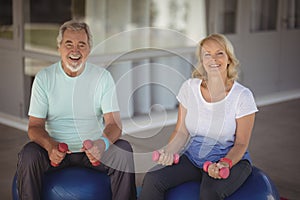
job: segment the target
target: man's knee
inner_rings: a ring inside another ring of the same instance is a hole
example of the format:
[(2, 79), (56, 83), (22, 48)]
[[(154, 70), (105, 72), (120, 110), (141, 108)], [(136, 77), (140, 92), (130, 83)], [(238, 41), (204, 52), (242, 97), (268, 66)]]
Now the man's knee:
[(114, 169), (118, 171), (122, 171), (127, 172), (134, 173), (135, 169), (134, 166), (133, 151), (131, 145), (127, 141), (120, 139), (113, 144), (103, 156), (101, 160), (101, 162), (110, 168)]
[(131, 145), (128, 141), (121, 139), (118, 140), (113, 144), (125, 151), (129, 152), (133, 152), (132, 146)]
[(28, 163), (33, 162), (37, 160), (39, 160), (45, 155), (43, 155), (41, 147), (37, 144), (33, 142), (30, 142), (26, 144), (19, 153), (19, 159), (23, 161), (30, 162)]

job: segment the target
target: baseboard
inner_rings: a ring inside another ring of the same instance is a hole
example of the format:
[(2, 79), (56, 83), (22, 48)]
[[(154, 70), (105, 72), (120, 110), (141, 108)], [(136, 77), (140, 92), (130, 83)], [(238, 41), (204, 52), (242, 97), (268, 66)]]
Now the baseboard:
[(2, 112), (0, 112), (0, 123), (6, 125), (23, 131), (27, 131), (27, 128), (28, 120), (24, 118), (25, 119), (17, 117), (16, 117), (12, 115), (7, 114)]
[[(149, 116), (139, 116), (131, 118), (122, 119), (123, 127), (124, 132), (128, 134), (135, 134), (139, 132), (153, 129), (158, 128), (163, 126), (174, 125), (177, 119), (177, 111), (171, 111), (166, 113), (161, 114), (159, 113), (155, 113), (151, 115), (151, 119)], [(284, 91), (270, 94), (256, 98), (256, 102), (258, 106), (264, 106), (273, 104), (287, 101), (300, 98), (300, 90), (293, 90), (291, 91)], [(0, 112), (0, 123), (23, 131), (27, 131), (27, 127), (28, 121), (27, 119), (23, 119), (7, 114)]]
[(256, 102), (258, 106), (264, 106), (273, 104), (287, 101), (300, 98), (300, 89), (296, 90), (294, 90), (278, 92), (262, 96), (260, 96), (256, 98)]

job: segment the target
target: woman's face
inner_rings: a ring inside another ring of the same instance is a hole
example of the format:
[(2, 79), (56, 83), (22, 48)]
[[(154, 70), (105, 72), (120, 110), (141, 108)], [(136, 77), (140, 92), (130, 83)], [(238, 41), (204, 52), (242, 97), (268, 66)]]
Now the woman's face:
[(217, 42), (213, 40), (206, 40), (202, 46), (201, 53), (202, 61), (204, 68), (208, 75), (209, 76), (221, 75), (224, 77), (228, 76), (227, 75), (227, 67), (230, 62), (227, 54), (224, 48)]

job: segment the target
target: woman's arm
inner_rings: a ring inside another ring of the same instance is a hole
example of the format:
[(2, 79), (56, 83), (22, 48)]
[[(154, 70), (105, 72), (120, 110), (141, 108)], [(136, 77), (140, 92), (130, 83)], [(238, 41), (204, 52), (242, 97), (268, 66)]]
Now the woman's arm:
[[(213, 164), (208, 167), (208, 173), (211, 177), (219, 179), (221, 179), (221, 178), (219, 174), (219, 170), (223, 167), (229, 167), (234, 165), (240, 161), (244, 155), (248, 147), (250, 141), (252, 130), (254, 125), (255, 117), (255, 113), (253, 113), (240, 118), (236, 119), (237, 125), (236, 132), (235, 141), (233, 146), (225, 157), (226, 160), (226, 158), (229, 160), (222, 161), (222, 160), (216, 164), (216, 163)], [(231, 160), (231, 164), (229, 164), (230, 162)]]
[(175, 129), (172, 133), (170, 137), (169, 142), (166, 148), (167, 151), (169, 152), (178, 153), (182, 150), (186, 143), (189, 137), (189, 134), (186, 127), (185, 122), (186, 115), (187, 111), (181, 104), (179, 104), (177, 121)]
[(232, 159), (232, 165), (234, 165), (240, 161), (245, 153), (248, 147), (250, 141), (252, 130), (254, 125), (255, 117), (255, 113), (253, 113), (240, 118), (236, 119), (237, 124), (235, 140), (234, 145), (225, 157), (230, 159), (231, 161)]
[(183, 149), (189, 138), (189, 134), (186, 128), (185, 123), (185, 119), (187, 111), (181, 104), (179, 104), (177, 121), (176, 126), (170, 137), (169, 141), (166, 147), (163, 149), (159, 151), (161, 155), (158, 161), (159, 164), (166, 165), (172, 165), (173, 163), (173, 154), (178, 153)]

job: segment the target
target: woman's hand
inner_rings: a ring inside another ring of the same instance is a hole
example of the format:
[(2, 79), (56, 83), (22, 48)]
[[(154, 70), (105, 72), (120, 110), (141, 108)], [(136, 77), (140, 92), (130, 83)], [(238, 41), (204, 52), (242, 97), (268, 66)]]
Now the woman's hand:
[(163, 149), (159, 150), (159, 152), (160, 156), (157, 162), (159, 164), (167, 166), (172, 165), (174, 162), (174, 154), (172, 153), (167, 152)]
[(219, 169), (220, 169), (217, 163), (213, 163), (209, 165), (208, 170), (208, 175), (213, 178), (216, 179), (221, 179), (221, 177), (219, 175)]

